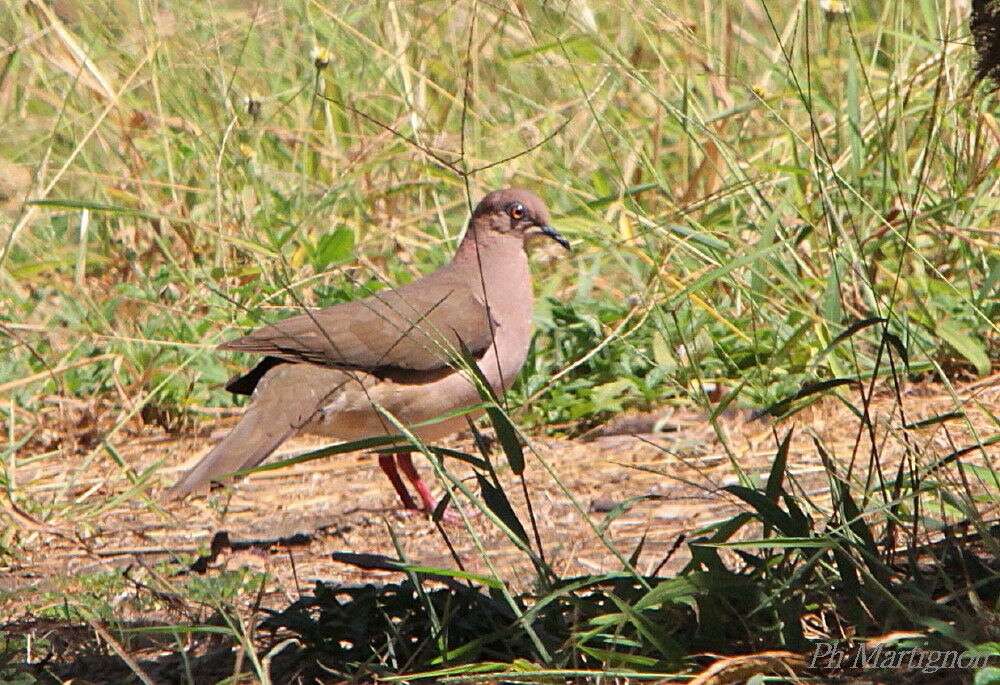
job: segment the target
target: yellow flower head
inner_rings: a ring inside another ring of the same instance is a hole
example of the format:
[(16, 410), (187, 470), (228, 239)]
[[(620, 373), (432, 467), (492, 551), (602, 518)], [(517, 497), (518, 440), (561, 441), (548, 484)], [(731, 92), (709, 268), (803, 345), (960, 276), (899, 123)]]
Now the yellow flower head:
[(317, 70), (324, 70), (329, 64), (331, 57), (329, 50), (318, 46), (313, 46), (311, 53), (311, 57), (314, 65)]

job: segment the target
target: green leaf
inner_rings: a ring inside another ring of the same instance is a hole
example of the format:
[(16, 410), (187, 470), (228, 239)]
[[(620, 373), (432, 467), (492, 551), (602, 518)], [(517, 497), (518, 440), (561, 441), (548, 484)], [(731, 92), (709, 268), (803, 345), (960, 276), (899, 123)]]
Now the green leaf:
[(703, 594), (700, 588), (688, 578), (676, 577), (662, 582), (649, 591), (635, 603), (634, 608), (639, 611), (662, 604), (676, 604), (689, 607), (695, 607), (695, 597), (699, 594)]
[(275, 470), (296, 464), (326, 457), (335, 454), (339, 454), (356, 451), (366, 450), (391, 444), (404, 444), (409, 447), (409, 440), (404, 435), (388, 435), (340, 443), (318, 449), (286, 459), (242, 470), (229, 474), (225, 474), (219, 478), (239, 477), (253, 473)]
[(767, 482), (766, 491), (767, 498), (776, 503), (782, 491), (783, 480), (787, 463), (787, 458), (790, 446), (790, 442), (793, 432), (791, 428), (782, 440), (777, 451)]
[(522, 448), (515, 428), (499, 405), (499, 401), (492, 388), (473, 356), (463, 341), (459, 340), (461, 355), (478, 381), (476, 385), (482, 399), (493, 404), (487, 404), (486, 410), (513, 473), (521, 476), (525, 467), (525, 461)]
[(730, 542), (708, 543), (698, 543), (704, 547), (711, 547), (725, 549), (828, 549), (834, 547), (836, 543), (828, 538), (796, 537), (770, 537), (761, 539), (752, 539)]
[[(489, 471), (489, 464), (483, 459), (467, 453), (456, 450), (429, 445), (425, 448), (432, 453), (444, 457), (450, 457), (469, 464), (484, 471)], [(369, 450), (370, 453), (383, 454), (394, 454), (399, 452), (399, 447), (382, 447)]]
[(601, 411), (612, 411), (617, 412), (622, 410), (622, 401), (629, 391), (635, 389), (635, 383), (630, 379), (625, 378), (598, 385), (592, 388), (591, 393), (591, 402), (594, 409)]
[(762, 410), (758, 411), (753, 418), (756, 419), (766, 415), (775, 416), (780, 416), (795, 402), (813, 395), (819, 394), (840, 386), (857, 383), (857, 379), (849, 378), (835, 378), (821, 381), (810, 381), (803, 384), (795, 394), (784, 398)]
[(979, 376), (987, 376), (990, 371), (990, 361), (980, 340), (968, 334), (958, 326), (953, 319), (946, 318), (939, 321), (935, 329), (938, 336), (946, 342), (975, 367)]
[(927, 427), (948, 422), (948, 421), (965, 418), (967, 414), (963, 411), (954, 411), (940, 414), (928, 418), (902, 425), (904, 429), (910, 430)]
[(802, 531), (797, 523), (788, 513), (781, 510), (776, 503), (771, 501), (764, 493), (741, 486), (735, 485), (722, 488), (740, 498), (754, 509), (763, 522), (779, 530), (787, 536), (799, 537), (807, 535), (808, 531)]
[[(816, 362), (822, 359), (828, 354), (841, 342), (848, 339), (856, 333), (874, 325), (886, 323), (886, 319), (879, 317), (871, 317), (865, 319), (856, 321), (843, 331), (836, 336), (816, 357)], [(835, 278), (830, 280), (835, 283)]]
[(659, 331), (654, 331), (652, 337), (652, 348), (654, 360), (657, 365), (671, 371), (677, 367), (674, 355), (672, 354), (664, 337)]
[(1000, 668), (994, 667), (987, 667), (978, 670), (975, 675), (973, 681), (974, 685), (1000, 685)]
[(341, 227), (330, 233), (323, 235), (318, 241), (312, 256), (312, 262), (316, 271), (321, 271), (331, 264), (339, 263), (350, 257), (354, 244), (354, 234), (352, 230), (346, 227)]
[(738, 258), (730, 260), (719, 266), (708, 271), (676, 293), (671, 293), (671, 300), (669, 306), (675, 306), (684, 298), (714, 283), (735, 270), (754, 263), (783, 247), (783, 243), (775, 243), (762, 249), (757, 250)]
[(489, 482), (482, 474), (476, 473), (475, 475), (479, 484), (484, 503), (501, 521), (525, 543), (529, 544), (528, 536), (525, 529), (519, 520), (503, 490)]
[(418, 573), (435, 577), (450, 578), (473, 581), (492, 588), (500, 588), (503, 584), (491, 577), (454, 569), (433, 567), (407, 563), (383, 555), (345, 552), (335, 552), (330, 555), (334, 561), (351, 565), (366, 570), (380, 570)]
[(662, 627), (655, 624), (648, 618), (624, 601), (611, 593), (608, 597), (625, 617), (646, 640), (650, 643), (667, 659), (677, 659), (683, 655), (684, 651), (680, 644), (666, 634)]

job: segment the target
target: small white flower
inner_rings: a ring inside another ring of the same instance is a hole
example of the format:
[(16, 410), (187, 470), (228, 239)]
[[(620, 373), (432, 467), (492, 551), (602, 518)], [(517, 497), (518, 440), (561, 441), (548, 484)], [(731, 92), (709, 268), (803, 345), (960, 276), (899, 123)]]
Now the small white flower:
[(161, 300), (169, 302), (175, 302), (180, 298), (181, 294), (180, 290), (173, 282), (167, 282), (158, 292), (158, 296)]
[(329, 64), (331, 57), (329, 50), (318, 46), (313, 46), (311, 53), (311, 58), (316, 69), (321, 70), (325, 69)]
[(244, 102), (247, 111), (252, 117), (257, 118), (261, 115), (262, 100), (261, 95), (255, 91), (251, 91), (246, 97)]

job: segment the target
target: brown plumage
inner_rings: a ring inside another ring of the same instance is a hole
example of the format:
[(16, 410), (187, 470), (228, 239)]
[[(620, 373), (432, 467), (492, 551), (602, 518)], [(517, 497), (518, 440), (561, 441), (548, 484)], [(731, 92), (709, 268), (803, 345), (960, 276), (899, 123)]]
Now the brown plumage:
[[(220, 349), (267, 355), (255, 368), (226, 387), (234, 393), (252, 394), (253, 399), (237, 426), (165, 495), (166, 499), (181, 497), (225, 475), (258, 465), (289, 437), (300, 430), (350, 440), (398, 433), (379, 406), (408, 427), (475, 404), (480, 400), (474, 384), (456, 365), (460, 341), (472, 352), (491, 385), (500, 394), (506, 390), (524, 362), (530, 340), (533, 299), (525, 243), (533, 235), (546, 235), (568, 248), (568, 243), (549, 226), (549, 214), (543, 202), (530, 191), (510, 189), (491, 192), (478, 204), (452, 261), (430, 274), (396, 289), (383, 291), (363, 299), (293, 316), (221, 345)], [(397, 472), (397, 465), (416, 487), (425, 511), (435, 506), (428, 489), (415, 472), (408, 450), (380, 457), (380, 463), (406, 507), (416, 508)], [(424, 440), (436, 440), (460, 429), (465, 418), (455, 417), (413, 429)]]

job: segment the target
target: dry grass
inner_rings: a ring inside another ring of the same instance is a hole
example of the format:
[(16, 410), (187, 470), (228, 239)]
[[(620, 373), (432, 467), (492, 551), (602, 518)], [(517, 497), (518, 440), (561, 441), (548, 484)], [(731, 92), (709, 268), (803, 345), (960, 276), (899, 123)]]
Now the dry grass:
[[(2, 589), (9, 597), (2, 611), (13, 620), (7, 630), (19, 630), (55, 644), (49, 664), (64, 676), (86, 676), (96, 663), (116, 663), (86, 654), (105, 651), (108, 642), (83, 625), (70, 630), (65, 622), (44, 619), (44, 599), (92, 593), (95, 577), (112, 584), (103, 591), (118, 629), (129, 625), (141, 630), (127, 636), (127, 652), (160, 678), (171, 678), (180, 666), (169, 637), (142, 633), (142, 626), (199, 624), (207, 615), (189, 582), (193, 568), (234, 585), (230, 610), (251, 624), (261, 608), (278, 611), (311, 590), (315, 581), (351, 587), (399, 581), (400, 573), (339, 563), (331, 555), (348, 551), (409, 560), (445, 570), (456, 565), (435, 526), (421, 516), (400, 514), (390, 488), (383, 487), (373, 458), (347, 454), (250, 477), (233, 490), (202, 501), (179, 503), (160, 513), (138, 499), (123, 500), (103, 511), (85, 535), (70, 527), (23, 532), (23, 555), (7, 570)], [(547, 561), (564, 578), (614, 573), (621, 563), (590, 530), (607, 523), (607, 540), (622, 551), (643, 550), (634, 563), (646, 574), (673, 576), (692, 560), (683, 542), (745, 510), (745, 504), (720, 489), (735, 482), (732, 458), (747, 481), (765, 483), (775, 455), (775, 426), (740, 414), (721, 420), (728, 451), (702, 416), (675, 412), (657, 417), (661, 425), (679, 432), (603, 436), (587, 443), (539, 437), (531, 441), (535, 455), (554, 471), (554, 480), (537, 463), (530, 466), (528, 480)], [(877, 397), (870, 406), (881, 448), (877, 466), (857, 462), (855, 482), (860, 492), (875, 485), (863, 481), (872, 472), (891, 482), (900, 469), (924, 469), (957, 450), (975, 444), (992, 426), (990, 413), (970, 408), (969, 399), (987, 403), (997, 391), (996, 385), (981, 385), (966, 394), (966, 418), (909, 431), (907, 445), (891, 437), (900, 429), (900, 406), (895, 397)], [(856, 419), (842, 403), (828, 399), (800, 413), (788, 458), (788, 487), (820, 517), (833, 510), (828, 472), (816, 452), (815, 438), (841, 463), (848, 463), (858, 444)], [(477, 542), (458, 525), (443, 528), (467, 572), (489, 575), (497, 567), (514, 593), (531, 593), (537, 578), (530, 562), (488, 520), (472, 516)], [(154, 437), (130, 443), (121, 456), (140, 471), (167, 456), (171, 467), (158, 470), (168, 480), (204, 450), (204, 439), (164, 440)], [(231, 638), (193, 633), (185, 639), (198, 683), (239, 670)], [(906, 419), (912, 423), (954, 411), (956, 401), (921, 383), (902, 394)], [(952, 465), (935, 472), (935, 477), (972, 500), (981, 498), (983, 518), (995, 518), (997, 485), (963, 475)], [(65, 486), (65, 468), (56, 463), (23, 470), (24, 485), (37, 499)], [(108, 501), (114, 498), (115, 469), (96, 469), (73, 487)], [(950, 536), (975, 532), (956, 509), (934, 510), (933, 518), (953, 526)], [(921, 536), (931, 564), (941, 535), (929, 530)], [(642, 498), (610, 520), (607, 512), (630, 498)], [(224, 530), (229, 544), (211, 552), (212, 542)], [(814, 639), (830, 639), (819, 623), (811, 624)], [(761, 529), (749, 527), (737, 539), (756, 539)], [(276, 641), (267, 631), (256, 638), (262, 648)], [(984, 464), (982, 453), (962, 459), (965, 465)], [(942, 501), (931, 495), (924, 506), (941, 507)], [(503, 479), (510, 492), (517, 492), (517, 480)], [(448, 446), (471, 449), (468, 438)], [(588, 512), (581, 516), (566, 491)], [(291, 449), (307, 447), (308, 441), (297, 440)], [(523, 501), (514, 504), (526, 521)], [(122, 675), (130, 671), (117, 660)]]

